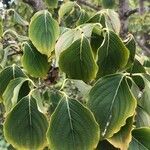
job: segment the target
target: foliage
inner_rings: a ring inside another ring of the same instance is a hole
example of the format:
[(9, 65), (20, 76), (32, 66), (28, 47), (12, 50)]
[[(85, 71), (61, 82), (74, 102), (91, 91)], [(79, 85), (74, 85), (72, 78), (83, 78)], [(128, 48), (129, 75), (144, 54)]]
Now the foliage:
[[(150, 150), (150, 76), (149, 72), (150, 62), (149, 58), (145, 57), (138, 53), (135, 40), (133, 35), (129, 34), (128, 38), (124, 39), (119, 36), (121, 25), (118, 14), (112, 9), (103, 9), (98, 12), (92, 12), (93, 16), (75, 1), (66, 1), (62, 3), (56, 0), (51, 1), (45, 0), (46, 10), (35, 11), (25, 3), (16, 1), (12, 5), (12, 9), (3, 9), (4, 16), (0, 21), (0, 40), (1, 46), (0, 51), (1, 55), (0, 82), (0, 87), (1, 115), (1, 124), (3, 124), (0, 130), (2, 140), (0, 146), (5, 142), (6, 148), (11, 146), (10, 149), (29, 150), (40, 150), (44, 149), (59, 150), (102, 150), (107, 149), (136, 150)], [(102, 1), (103, 8), (111, 8), (116, 4), (114, 0)]]

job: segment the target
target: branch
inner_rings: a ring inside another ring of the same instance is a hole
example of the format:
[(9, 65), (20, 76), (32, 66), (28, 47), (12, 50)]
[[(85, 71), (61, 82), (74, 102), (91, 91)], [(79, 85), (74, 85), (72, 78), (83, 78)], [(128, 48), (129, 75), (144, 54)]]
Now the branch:
[[(124, 15), (126, 19), (133, 14), (140, 12), (140, 8), (136, 8), (131, 10), (130, 10), (126, 12), (125, 13)], [(144, 11), (148, 11), (149, 13), (150, 9), (150, 6), (147, 7), (146, 8), (145, 6)]]
[(94, 10), (98, 11), (102, 8), (101, 7), (91, 4), (91, 3), (84, 0), (77, 0), (78, 3), (86, 6)]

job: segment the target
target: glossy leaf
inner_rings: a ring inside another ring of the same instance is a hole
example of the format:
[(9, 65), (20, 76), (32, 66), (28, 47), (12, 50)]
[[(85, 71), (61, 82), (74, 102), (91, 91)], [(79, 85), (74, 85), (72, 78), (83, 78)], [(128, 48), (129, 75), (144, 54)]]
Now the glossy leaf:
[(58, 0), (45, 0), (45, 1), (50, 8), (57, 8), (58, 4)]
[(38, 51), (37, 50), (31, 43), (26, 43), (28, 42), (24, 43), (23, 53), (22, 60), (22, 64), (24, 68), (27, 72), (29, 74), (34, 77), (45, 77), (47, 75), (49, 68), (48, 59), (46, 55), (42, 54)]
[(31, 18), (31, 21), (29, 27), (29, 37), (33, 44), (37, 49), (39, 52), (48, 56), (50, 56), (52, 51), (54, 50), (55, 43), (58, 37), (59, 33), (59, 28), (58, 24), (52, 17), (50, 13), (46, 10), (42, 10), (38, 12)]
[(21, 150), (32, 149), (36, 150), (40, 150), (45, 147), (46, 141), (46, 133), (48, 125), (47, 119), (46, 118), (43, 114), (39, 112), (37, 107), (36, 100), (32, 97), (30, 95), (28, 96), (23, 98), (13, 109), (8, 115), (4, 123), (4, 135), (8, 143), (12, 144), (14, 148)]
[(120, 74), (115, 74), (109, 76), (103, 77), (99, 79), (91, 90), (89, 94), (88, 101), (88, 106), (92, 112), (93, 112), (96, 119), (100, 126), (101, 132), (101, 139), (109, 138), (111, 137), (121, 129), (121, 127), (125, 125), (126, 121), (126, 119), (130, 117), (134, 114), (136, 106), (136, 101), (131, 92), (127, 83), (126, 78), (124, 75)]
[(87, 38), (85, 37), (81, 37), (81, 38), (75, 41), (70, 47), (63, 51), (60, 55), (59, 62), (59, 66), (62, 71), (65, 72), (68, 77), (74, 79), (79, 79), (84, 81), (87, 82), (95, 78), (97, 71), (97, 66), (93, 56), (90, 44)]
[(7, 86), (11, 80), (16, 78), (19, 77), (26, 77), (26, 76), (23, 72), (18, 66), (14, 65), (10, 66), (9, 66), (4, 69), (0, 72), (0, 98), (2, 98), (2, 94), (3, 94)]
[(3, 97), (3, 101), (5, 108), (7, 114), (17, 103), (20, 100), (24, 97), (27, 96), (30, 91), (30, 89), (28, 83), (28, 79), (26, 78), (18, 77), (20, 78), (13, 79), (10, 81), (2, 97)]
[(131, 141), (132, 137), (131, 133), (133, 129), (133, 127), (134, 117), (131, 117), (127, 119), (125, 126), (123, 126), (119, 132), (113, 135), (114, 136), (107, 140), (111, 143), (111, 144), (117, 148), (120, 148), (122, 150), (127, 150), (129, 146), (129, 144)]
[(133, 138), (132, 136), (132, 142), (130, 143), (129, 150), (149, 150), (150, 148), (150, 141), (149, 143), (150, 139), (150, 128), (140, 128), (133, 130), (132, 133)]
[(47, 134), (48, 139), (49, 143), (51, 149), (56, 150), (90, 150), (96, 148), (97, 145), (99, 140), (99, 127), (94, 118), (91, 112), (79, 102), (76, 100), (65, 97), (64, 97), (59, 104), (51, 117), (50, 124)]
[(123, 43), (119, 37), (112, 31), (107, 31), (105, 34), (104, 41), (101, 46), (98, 50), (98, 58), (97, 62), (99, 69), (97, 76), (97, 78), (98, 78), (105, 75), (112, 74), (120, 70), (125, 67), (128, 61), (129, 56), (129, 52), (128, 50)]

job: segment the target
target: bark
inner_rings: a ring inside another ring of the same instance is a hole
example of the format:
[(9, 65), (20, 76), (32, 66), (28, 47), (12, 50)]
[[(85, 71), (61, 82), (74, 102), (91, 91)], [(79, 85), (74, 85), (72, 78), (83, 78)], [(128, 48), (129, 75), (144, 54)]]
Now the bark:
[(121, 32), (120, 33), (121, 37), (125, 38), (128, 33), (128, 20), (126, 14), (125, 16), (126, 12), (129, 12), (129, 1), (127, 0), (119, 0), (119, 15), (121, 23)]

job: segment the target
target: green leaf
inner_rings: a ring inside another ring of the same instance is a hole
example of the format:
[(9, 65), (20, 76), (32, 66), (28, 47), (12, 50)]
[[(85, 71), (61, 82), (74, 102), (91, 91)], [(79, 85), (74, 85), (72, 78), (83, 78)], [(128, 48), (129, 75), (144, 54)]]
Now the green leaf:
[(120, 70), (125, 67), (128, 61), (129, 56), (129, 52), (128, 50), (123, 43), (117, 34), (116, 34), (112, 31), (108, 31), (105, 33), (104, 40), (104, 41), (100, 48), (98, 50), (98, 58), (97, 63), (99, 68), (97, 76), (97, 78), (110, 74), (112, 74)]
[(146, 73), (146, 71), (144, 67), (139, 60), (135, 59), (134, 62), (133, 67), (132, 67), (129, 69), (127, 71), (133, 74), (134, 73)]
[(150, 89), (150, 81), (143, 76), (142, 75), (144, 82), (145, 85), (141, 99), (138, 101), (138, 103), (143, 109), (144, 107), (144, 109), (150, 116), (150, 108), (149, 110), (150, 102), (150, 91), (149, 93)]
[(134, 117), (131, 117), (127, 119), (125, 127), (124, 125), (119, 132), (113, 135), (114, 136), (107, 140), (111, 143), (111, 144), (117, 148), (120, 148), (122, 150), (127, 150), (129, 146), (129, 144), (131, 141), (132, 137), (131, 133), (133, 128)]
[(36, 101), (38, 109), (40, 112), (46, 114), (47, 112), (47, 108), (45, 104), (45, 100), (42, 92), (41, 89), (37, 89), (39, 88), (35, 89), (34, 89), (31, 94), (32, 96)]
[(55, 47), (55, 51), (57, 60), (59, 59), (60, 53), (67, 49), (72, 43), (81, 38), (81, 34), (82, 34), (86, 37), (90, 39), (92, 35), (93, 29), (95, 33), (96, 31), (100, 32), (101, 30), (102, 29), (100, 24), (96, 23), (87, 23), (89, 24), (85, 24), (78, 27), (74, 29), (70, 29), (63, 33), (58, 40)]
[(98, 124), (96, 122), (91, 112), (79, 102), (76, 100), (65, 97), (63, 97), (56, 109), (51, 117), (50, 124), (47, 134), (48, 139), (49, 143), (51, 149), (56, 150), (90, 150), (95, 149), (97, 145), (99, 140), (99, 133), (100, 133)]
[(62, 94), (58, 91), (49, 91), (49, 100), (50, 108), (50, 112), (53, 113), (59, 103), (62, 98)]
[(121, 25), (118, 13), (117, 13), (113, 10), (107, 9), (103, 9), (105, 10), (102, 10), (98, 12), (87, 21), (89, 23), (99, 23), (104, 27), (102, 28), (107, 28), (111, 30), (112, 30), (118, 34), (119, 34), (121, 27)]
[(126, 121), (126, 119), (130, 117), (134, 114), (136, 106), (136, 101), (131, 92), (127, 83), (126, 78), (124, 75), (120, 74), (115, 74), (113, 75), (112, 75), (100, 78), (93, 87), (90, 92), (89, 95), (87, 104), (90, 109), (94, 114), (96, 119), (100, 126), (101, 132), (101, 139), (109, 138), (111, 137), (121, 129), (121, 127), (125, 125)]
[(21, 150), (33, 149), (36, 150), (41, 150), (46, 144), (46, 133), (48, 125), (47, 119), (46, 118), (43, 114), (39, 112), (37, 107), (36, 100), (30, 95), (28, 96), (23, 98), (13, 109), (8, 115), (4, 123), (4, 135), (8, 143), (12, 144), (14, 148)]
[(39, 52), (48, 56), (50, 56), (52, 51), (54, 50), (55, 43), (59, 35), (59, 28), (58, 24), (52, 17), (50, 13), (46, 10), (42, 10), (38, 12), (31, 18), (31, 21), (29, 27), (29, 37), (33, 44), (37, 49)]
[(7, 114), (13, 107), (14, 106), (18, 103), (21, 99), (29, 94), (30, 90), (28, 83), (28, 78), (24, 78), (20, 77), (19, 78), (13, 79), (10, 81), (5, 91), (2, 96), (3, 97), (3, 101), (5, 108)]
[(132, 142), (130, 143), (129, 150), (149, 150), (150, 148), (150, 141), (149, 143), (150, 139), (150, 128), (140, 128), (133, 130), (132, 133), (133, 138), (132, 136)]
[(72, 29), (74, 30), (69, 30), (65, 32), (65, 33), (61, 35), (57, 42), (55, 47), (55, 51), (57, 62), (59, 61), (59, 57), (61, 53), (62, 52), (68, 48), (72, 43), (81, 37), (81, 32), (78, 30)]
[[(63, 33), (58, 40), (55, 47), (55, 51), (57, 63), (58, 63), (60, 54), (70, 46), (77, 40), (81, 38), (81, 35), (84, 35), (86, 38), (91, 40), (91, 44), (93, 52), (96, 53), (95, 47), (97, 47), (100, 46), (101, 42), (101, 41), (96, 43), (94, 41), (95, 39), (99, 39), (98, 35), (99, 36), (100, 36), (102, 28), (100, 24), (98, 23), (87, 23), (89, 24), (84, 24), (74, 29), (70, 29)], [(95, 35), (97, 36), (94, 40), (94, 37)], [(95, 46), (94, 43), (95, 44), (97, 45)], [(97, 33), (95, 32), (99, 32)], [(96, 34), (92, 34), (94, 33)]]
[(83, 24), (88, 21), (89, 17), (88, 13), (83, 9), (81, 9), (80, 16), (76, 24), (78, 26), (82, 24)]
[(89, 42), (87, 38), (83, 36), (84, 37), (82, 37), (74, 42), (73, 43), (70, 47), (63, 51), (60, 55), (59, 62), (59, 66), (62, 71), (66, 73), (69, 78), (82, 80), (86, 82), (87, 82), (95, 78), (97, 71), (97, 66), (93, 56), (91, 47)]
[(137, 115), (136, 119), (137, 119), (136, 123), (138, 127), (140, 127), (149, 126), (150, 128), (150, 108), (149, 110), (150, 102), (150, 82), (147, 78), (142, 75), (141, 75), (144, 81), (145, 87), (144, 86), (142, 97), (138, 100), (138, 104), (139, 106), (137, 110)]
[(16, 78), (19, 77), (26, 77), (26, 76), (18, 66), (14, 65), (10, 66), (9, 66), (3, 69), (0, 73), (0, 100), (2, 98), (2, 94), (3, 94), (7, 86), (11, 80)]
[(23, 53), (22, 60), (22, 64), (24, 68), (27, 72), (29, 74), (34, 77), (45, 77), (47, 74), (49, 69), (48, 58), (46, 55), (42, 54), (38, 51), (37, 50), (32, 44), (28, 42), (29, 43), (25, 42), (27, 43), (24, 43)]
[(74, 2), (68, 1), (70, 2), (67, 2), (62, 5), (61, 6), (58, 12), (59, 16), (59, 20), (61, 20), (65, 15), (69, 15), (69, 13), (73, 10), (75, 5), (77, 4)]
[(115, 0), (102, 0), (102, 3), (103, 7), (108, 9), (109, 7), (109, 9), (113, 8), (115, 4)]
[(133, 35), (130, 34), (126, 41), (124, 41), (125, 46), (128, 48), (129, 52), (130, 52), (129, 57), (128, 64), (127, 62), (126, 68), (129, 68), (133, 65), (135, 57), (136, 49), (136, 45), (135, 40), (133, 36)]
[(90, 43), (92, 48), (93, 54), (94, 52), (95, 57), (97, 57), (97, 52), (100, 46), (102, 45), (104, 38), (102, 34), (102, 32), (101, 28), (99, 28), (95, 27), (95, 29), (94, 27), (91, 35), (91, 39)]
[(139, 127), (137, 128), (142, 127), (150, 127), (150, 114), (147, 113), (144, 109), (145, 108), (143, 108), (139, 106), (138, 105), (136, 112), (136, 116), (135, 121), (136, 119), (135, 123), (136, 121), (136, 127)]
[(105, 26), (106, 27), (105, 23), (106, 19), (105, 21), (105, 15), (102, 13), (100, 12), (102, 11), (98, 12), (91, 17), (87, 22), (88, 23), (100, 23), (104, 29)]
[(103, 15), (104, 13), (105, 19), (105, 27), (111, 29), (109, 30), (113, 30), (115, 33), (119, 34), (120, 33), (121, 25), (121, 24), (118, 13), (116, 13), (116, 11), (108, 9), (104, 10), (102, 10)]
[(45, 0), (46, 4), (47, 2), (48, 7), (53, 8), (57, 8), (58, 4), (58, 0)]

